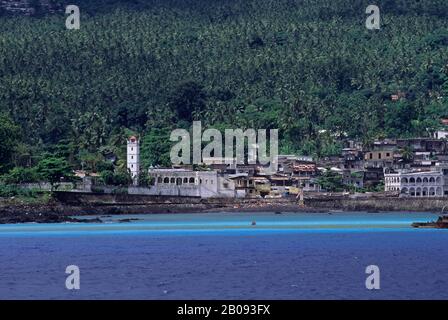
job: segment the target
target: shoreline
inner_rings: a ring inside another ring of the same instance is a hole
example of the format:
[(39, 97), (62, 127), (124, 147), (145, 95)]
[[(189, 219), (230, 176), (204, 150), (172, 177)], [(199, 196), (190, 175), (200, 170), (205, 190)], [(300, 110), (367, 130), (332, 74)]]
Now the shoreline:
[[(239, 212), (243, 213), (260, 212), (273, 212), (278, 214), (290, 212), (305, 213), (322, 213), (335, 214), (343, 212), (361, 212), (374, 213), (397, 212), (424, 212), (438, 214), (442, 213), (438, 206), (421, 207), (417, 206), (408, 207), (392, 206), (379, 199), (374, 201), (375, 207), (364, 200), (345, 199), (345, 201), (328, 199), (324, 201), (304, 201), (310, 204), (301, 207), (295, 200), (275, 199), (265, 199), (233, 201), (204, 201), (195, 199), (195, 203), (183, 200), (179, 202), (161, 201), (146, 204), (140, 203), (116, 203), (98, 202), (74, 204), (66, 203), (54, 199), (45, 204), (33, 204), (15, 203), (8, 201), (0, 201), (0, 224), (37, 223), (63, 223), (67, 222), (82, 223), (102, 223), (101, 219), (82, 218), (85, 216), (99, 216), (121, 215), (194, 213), (200, 214), (211, 213), (228, 213)], [(443, 201), (448, 203), (448, 198)]]
[(270, 205), (254, 207), (237, 207), (220, 206), (198, 205), (189, 206), (173, 205), (109, 205), (87, 206), (79, 206), (67, 205), (59, 203), (54, 203), (43, 205), (34, 205), (20, 204), (5, 206), (0, 204), (0, 224), (11, 224), (35, 222), (36, 223), (55, 223), (74, 222), (83, 223), (102, 222), (98, 219), (84, 219), (83, 216), (95, 216), (126, 215), (130, 214), (134, 215), (147, 214), (172, 214), (193, 213), (197, 214), (216, 213), (226, 213), (239, 212), (246, 213), (255, 212), (274, 212), (278, 213), (289, 212), (326, 213), (330, 210), (294, 206), (274, 205)]

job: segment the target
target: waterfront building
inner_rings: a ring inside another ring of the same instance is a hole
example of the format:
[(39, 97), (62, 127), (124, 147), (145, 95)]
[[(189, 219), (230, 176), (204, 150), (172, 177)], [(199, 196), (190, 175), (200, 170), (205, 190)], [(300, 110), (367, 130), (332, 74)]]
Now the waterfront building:
[(131, 175), (133, 182), (134, 185), (138, 185), (138, 179), (140, 167), (140, 158), (139, 141), (137, 137), (135, 136), (130, 136), (127, 142), (127, 168)]
[(316, 166), (314, 161), (312, 157), (305, 156), (285, 155), (278, 155), (277, 158), (278, 168), (278, 172), (290, 175), (295, 174), (301, 174), (305, 175), (312, 174), (316, 172)]
[[(321, 192), (322, 190), (321, 186), (318, 183), (317, 177), (295, 177), (294, 180), (297, 181), (296, 185), (304, 192)], [(288, 193), (293, 194), (291, 191)]]
[(257, 177), (251, 176), (246, 173), (241, 173), (237, 174), (228, 176), (234, 183), (235, 188), (236, 192), (235, 193), (237, 197), (241, 197), (258, 198), (268, 196), (271, 192), (271, 186), (270, 182), (267, 178), (263, 177)]
[(237, 197), (240, 195), (236, 191), (234, 181), (225, 175), (218, 175), (218, 171), (196, 171), (184, 169), (173, 169), (168, 168), (164, 169), (149, 169), (148, 173), (152, 181), (152, 185), (150, 189), (150, 194), (154, 195), (175, 196), (186, 196), (206, 198), (217, 197)]
[(399, 172), (385, 173), (385, 191), (399, 191), (401, 195), (415, 197), (437, 197), (448, 196), (448, 188), (446, 188), (446, 170), (421, 171), (406, 171), (404, 170)]

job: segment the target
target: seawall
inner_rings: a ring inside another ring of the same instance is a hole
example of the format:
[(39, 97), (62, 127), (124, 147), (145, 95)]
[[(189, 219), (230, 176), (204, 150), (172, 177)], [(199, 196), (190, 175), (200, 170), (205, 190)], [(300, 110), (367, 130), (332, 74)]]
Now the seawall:
[(84, 207), (96, 211), (102, 211), (112, 213), (139, 213), (168, 212), (233, 211), (324, 211), (332, 210), (353, 211), (410, 211), (435, 212), (440, 213), (443, 208), (448, 211), (448, 198), (406, 198), (372, 195), (359, 197), (347, 196), (315, 196), (305, 197), (305, 206), (300, 206), (295, 198), (262, 199), (220, 198), (178, 197), (118, 194), (100, 194), (88, 193), (56, 192), (55, 196), (59, 203), (74, 207)]

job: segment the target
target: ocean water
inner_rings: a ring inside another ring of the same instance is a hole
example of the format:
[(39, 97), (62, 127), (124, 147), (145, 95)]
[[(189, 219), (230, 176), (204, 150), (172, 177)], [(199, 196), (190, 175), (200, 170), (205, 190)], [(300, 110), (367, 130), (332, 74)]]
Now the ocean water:
[[(215, 213), (211, 214), (174, 214), (107, 217), (104, 224), (38, 224), (0, 225), (0, 299), (448, 299), (448, 230), (410, 228), (412, 222), (434, 220), (438, 215), (423, 213), (343, 213), (325, 214), (287, 213), (279, 215), (272, 213)], [(66, 277), (65, 270), (68, 265), (77, 265), (80, 270), (80, 290), (67, 290), (65, 286)], [(368, 265), (377, 265), (380, 270), (380, 290), (367, 290), (365, 286), (366, 275), (365, 270)], [(117, 220), (125, 218), (138, 218), (143, 220), (121, 223)]]

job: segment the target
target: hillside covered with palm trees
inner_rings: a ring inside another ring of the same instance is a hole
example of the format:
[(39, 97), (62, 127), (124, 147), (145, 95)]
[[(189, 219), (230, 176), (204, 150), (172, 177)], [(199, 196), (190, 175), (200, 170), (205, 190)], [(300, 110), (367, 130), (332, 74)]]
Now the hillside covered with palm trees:
[(390, 0), (376, 1), (381, 11), (381, 30), (368, 30), (365, 26), (367, 1), (339, 0), (232, 0), (96, 1), (78, 0), (81, 11), (81, 30), (66, 30), (64, 12), (49, 14), (42, 10), (32, 17), (0, 12), (0, 135), (3, 142), (1, 171), (6, 172), (14, 167), (33, 167), (46, 153), (66, 159), (72, 167), (95, 168), (104, 161), (104, 154), (113, 153), (123, 158), (126, 137), (132, 132), (142, 135), (142, 155), (145, 166), (167, 163), (170, 144), (168, 138), (173, 128), (190, 128), (192, 120), (201, 120), (205, 128), (279, 128), (281, 152), (324, 156), (338, 153), (344, 139), (358, 139), (367, 143), (378, 137), (422, 136), (437, 125), (440, 118), (448, 115), (448, 7), (444, 0)]

